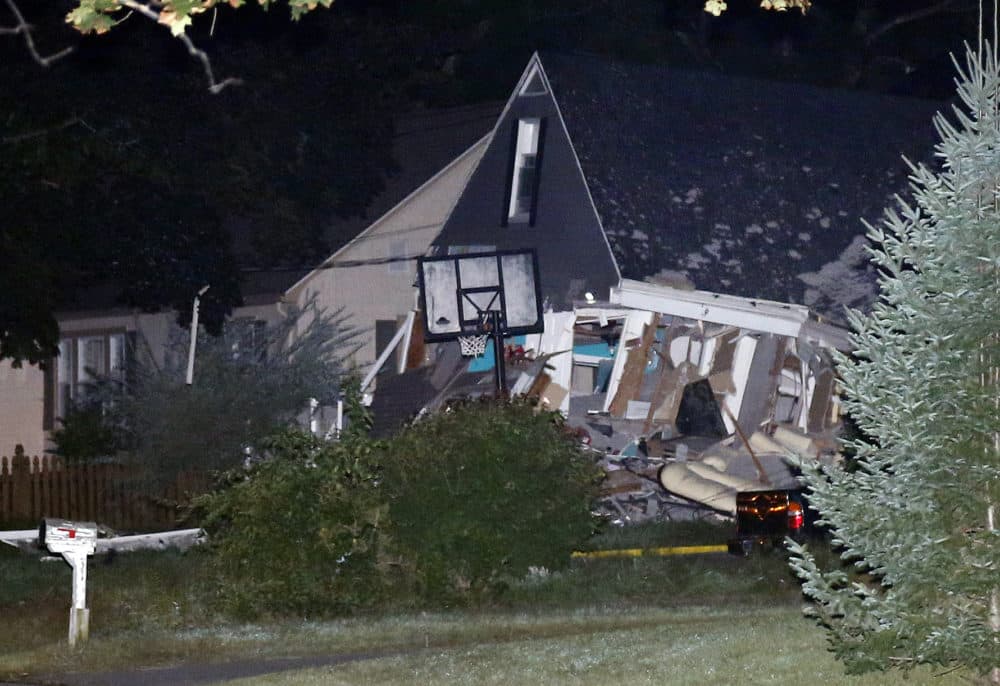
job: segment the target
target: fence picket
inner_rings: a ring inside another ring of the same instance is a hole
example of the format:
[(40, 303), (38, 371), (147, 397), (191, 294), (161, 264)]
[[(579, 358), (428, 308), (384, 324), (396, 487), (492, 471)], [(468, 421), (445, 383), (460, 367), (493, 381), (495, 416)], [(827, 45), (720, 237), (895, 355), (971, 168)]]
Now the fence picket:
[(15, 522), (19, 526), (48, 517), (95, 521), (118, 530), (148, 530), (174, 527), (177, 521), (175, 502), (205, 490), (208, 484), (207, 476), (200, 474), (180, 474), (176, 482), (163, 489), (163, 499), (153, 498), (136, 478), (136, 470), (120, 463), (99, 463), (69, 465), (51, 456), (28, 458), (16, 450), (15, 459), (0, 455), (0, 529), (7, 522)]

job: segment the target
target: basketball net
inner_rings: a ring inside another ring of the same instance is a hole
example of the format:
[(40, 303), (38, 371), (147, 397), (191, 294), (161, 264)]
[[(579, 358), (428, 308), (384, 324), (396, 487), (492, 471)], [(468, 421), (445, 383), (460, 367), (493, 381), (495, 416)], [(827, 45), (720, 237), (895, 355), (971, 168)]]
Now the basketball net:
[(459, 336), (458, 339), (460, 347), (461, 355), (467, 357), (478, 357), (485, 353), (488, 335), (484, 334), (475, 334), (477, 335)]

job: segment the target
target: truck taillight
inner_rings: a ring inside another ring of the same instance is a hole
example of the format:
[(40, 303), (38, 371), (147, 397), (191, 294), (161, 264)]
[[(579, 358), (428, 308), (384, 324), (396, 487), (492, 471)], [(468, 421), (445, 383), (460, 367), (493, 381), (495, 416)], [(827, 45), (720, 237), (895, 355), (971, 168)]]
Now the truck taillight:
[(797, 532), (802, 529), (804, 522), (804, 518), (803, 509), (801, 504), (793, 501), (789, 503), (787, 511), (787, 520), (788, 529), (793, 532)]

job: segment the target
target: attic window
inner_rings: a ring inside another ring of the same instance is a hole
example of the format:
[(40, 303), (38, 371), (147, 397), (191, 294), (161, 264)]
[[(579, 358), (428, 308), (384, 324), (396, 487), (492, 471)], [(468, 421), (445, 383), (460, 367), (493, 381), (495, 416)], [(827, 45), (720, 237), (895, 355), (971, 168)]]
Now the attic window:
[(537, 118), (519, 120), (514, 154), (515, 156), (511, 181), (511, 191), (508, 212), (508, 220), (515, 222), (527, 222), (531, 215), (535, 192), (535, 179), (537, 170), (540, 122)]
[(544, 82), (537, 66), (533, 68), (518, 94), (522, 96), (539, 95), (545, 94), (547, 90)]

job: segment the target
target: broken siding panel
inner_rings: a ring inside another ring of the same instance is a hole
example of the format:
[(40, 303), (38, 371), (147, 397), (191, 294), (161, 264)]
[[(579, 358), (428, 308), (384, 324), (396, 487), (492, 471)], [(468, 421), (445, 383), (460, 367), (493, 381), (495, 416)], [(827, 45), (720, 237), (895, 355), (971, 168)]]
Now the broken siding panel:
[(773, 419), (778, 422), (797, 423), (802, 414), (803, 405), (806, 401), (805, 392), (804, 375), (808, 374), (808, 369), (801, 361), (795, 353), (790, 350), (793, 346), (791, 339), (786, 339), (786, 350), (777, 378), (778, 382), (776, 392), (773, 414)]
[(777, 384), (777, 378), (785, 353), (785, 340), (770, 334), (763, 334), (758, 340), (743, 393), (740, 410), (734, 413), (738, 418), (739, 425), (747, 435), (752, 434), (760, 424), (770, 417)]
[(703, 344), (703, 348), (698, 370), (700, 376), (708, 377), (712, 372), (712, 368), (718, 344), (718, 337), (710, 336), (705, 338)]
[(650, 312), (636, 310), (628, 313), (619, 339), (603, 408), (604, 412), (610, 411), (612, 401), (616, 398), (626, 366), (626, 362), (631, 351), (627, 342), (642, 338), (646, 325), (651, 325), (654, 320), (654, 315)]
[(569, 409), (569, 389), (572, 383), (574, 327), (576, 319), (575, 312), (565, 312), (545, 313), (544, 318), (544, 330), (539, 340), (537, 352), (541, 355), (553, 355), (547, 360), (548, 374), (551, 381), (552, 388), (546, 392), (546, 398), (549, 402), (550, 409), (557, 409), (567, 416)]
[(830, 427), (832, 397), (834, 392), (835, 378), (832, 370), (825, 370), (816, 377), (816, 382), (808, 412), (807, 427), (808, 432), (821, 432)]
[[(651, 321), (645, 325), (639, 342), (627, 351), (627, 356), (617, 390), (609, 407), (610, 413), (614, 416), (622, 416), (627, 409), (628, 401), (637, 399), (641, 389), (650, 355), (652, 355), (651, 348), (655, 339), (657, 326)], [(650, 314), (650, 320), (654, 319)]]
[(755, 351), (757, 346), (757, 338), (745, 335), (738, 338), (734, 348), (731, 369), (733, 391), (726, 394), (723, 400), (724, 410), (724, 420), (727, 430), (731, 433), (735, 432), (736, 426), (730, 415), (738, 417), (742, 407), (744, 393), (750, 373)]
[(591, 395), (595, 390), (597, 371), (597, 367), (580, 364), (574, 364), (573, 368), (571, 386), (571, 393), (575, 395)]
[(684, 387), (697, 372), (689, 363), (683, 363), (679, 366), (665, 371), (660, 378), (660, 382), (654, 394), (644, 430), (646, 434), (656, 425), (668, 424), (675, 425), (678, 411), (682, 399)]
[(714, 350), (709, 375), (714, 375), (721, 372), (726, 372), (732, 369), (734, 357), (739, 337), (739, 332), (734, 329), (729, 329), (718, 335), (713, 337), (714, 345)]

